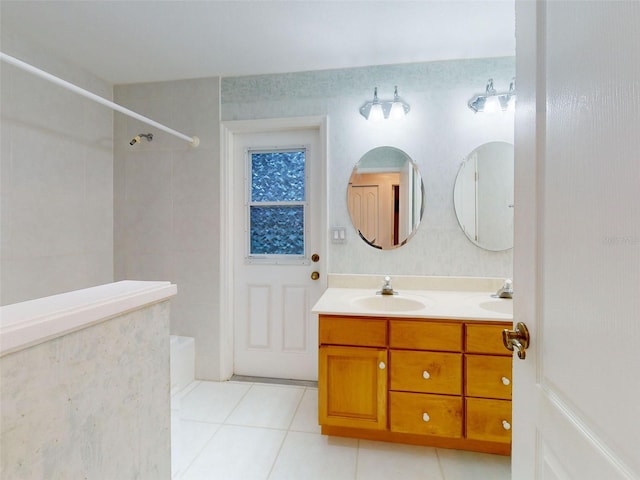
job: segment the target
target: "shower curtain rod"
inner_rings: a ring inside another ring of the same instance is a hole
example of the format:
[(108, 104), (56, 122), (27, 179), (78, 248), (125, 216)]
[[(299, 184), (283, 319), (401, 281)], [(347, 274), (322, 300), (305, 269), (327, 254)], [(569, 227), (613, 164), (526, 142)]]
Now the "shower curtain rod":
[(44, 79), (110, 108), (177, 137), (190, 143), (193, 148), (199, 146), (199, 138), (196, 136), (191, 137), (168, 127), (124, 107), (77, 86), (13, 57), (0, 51), (0, 59), (6, 62)]

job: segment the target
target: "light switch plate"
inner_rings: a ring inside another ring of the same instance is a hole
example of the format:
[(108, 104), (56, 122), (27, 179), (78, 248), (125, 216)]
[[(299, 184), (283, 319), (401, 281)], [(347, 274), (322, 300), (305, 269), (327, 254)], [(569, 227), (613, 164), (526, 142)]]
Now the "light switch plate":
[(332, 227), (331, 230), (330, 235), (331, 243), (336, 244), (346, 243), (346, 228), (344, 227)]

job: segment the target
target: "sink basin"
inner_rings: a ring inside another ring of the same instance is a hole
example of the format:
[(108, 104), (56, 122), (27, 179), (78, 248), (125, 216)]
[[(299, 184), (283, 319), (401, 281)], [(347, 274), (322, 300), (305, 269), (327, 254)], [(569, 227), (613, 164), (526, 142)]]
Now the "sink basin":
[(405, 296), (397, 295), (377, 295), (358, 298), (353, 300), (352, 303), (356, 306), (363, 309), (388, 312), (400, 312), (421, 310), (427, 307), (430, 302), (426, 299), (409, 298)]
[(512, 300), (508, 299), (496, 299), (494, 300), (490, 300), (480, 303), (479, 307), (485, 310), (492, 312), (504, 314), (513, 314), (513, 305)]

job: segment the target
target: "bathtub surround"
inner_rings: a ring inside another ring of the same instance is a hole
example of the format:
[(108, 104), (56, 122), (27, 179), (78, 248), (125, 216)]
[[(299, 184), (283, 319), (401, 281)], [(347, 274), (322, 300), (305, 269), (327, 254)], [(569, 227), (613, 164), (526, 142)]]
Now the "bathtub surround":
[[(171, 320), (171, 334), (195, 338), (197, 378), (219, 380), (219, 282), (219, 190), (219, 80), (215, 78), (117, 86), (114, 90), (115, 102), (173, 128), (199, 137), (200, 145), (194, 149), (180, 139), (168, 135), (121, 114), (114, 114), (114, 223), (115, 279), (169, 280), (179, 285), (179, 293), (172, 303)], [(153, 141), (129, 145), (130, 139), (142, 131), (153, 133)]]
[[(120, 282), (9, 306), (1, 309), (0, 341), (3, 345), (8, 332), (14, 341), (21, 327), (27, 330), (18, 349), (16, 340), (10, 352), (3, 351), (0, 361), (1, 391), (0, 477), (25, 479), (84, 478), (114, 478), (171, 479), (170, 452), (169, 320), (169, 299), (176, 293), (176, 287), (166, 282)], [(32, 338), (37, 329), (44, 334), (61, 325), (72, 330), (59, 330), (53, 338)]]
[(195, 380), (195, 350), (194, 339), (190, 337), (171, 335), (170, 340), (170, 368), (171, 394), (173, 395), (183, 389)]
[[(4, 63), (0, 69), (1, 80), (0, 171), (2, 180), (0, 190), (0, 304), (4, 305), (113, 281), (113, 150), (112, 115), (109, 109)], [(2, 32), (2, 50), (7, 53), (37, 66), (108, 99), (112, 97), (112, 87), (77, 66), (50, 56), (41, 48), (32, 48)]]

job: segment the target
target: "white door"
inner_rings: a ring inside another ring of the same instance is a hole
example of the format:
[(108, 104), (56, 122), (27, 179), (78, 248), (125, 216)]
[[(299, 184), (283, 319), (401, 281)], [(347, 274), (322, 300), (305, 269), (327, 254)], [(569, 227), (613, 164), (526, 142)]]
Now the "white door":
[(235, 245), (234, 252), (234, 373), (240, 375), (308, 380), (317, 380), (317, 315), (311, 313), (311, 308), (323, 292), (326, 284), (325, 254), (322, 248), (322, 153), (317, 129), (238, 134), (235, 140), (233, 222)]
[(516, 169), (514, 290), (515, 320), (528, 324), (532, 342), (524, 362), (514, 357), (514, 382), (512, 478), (516, 480), (549, 479), (607, 480), (640, 478), (640, 261), (640, 2), (549, 2), (516, 2), (517, 62)]

